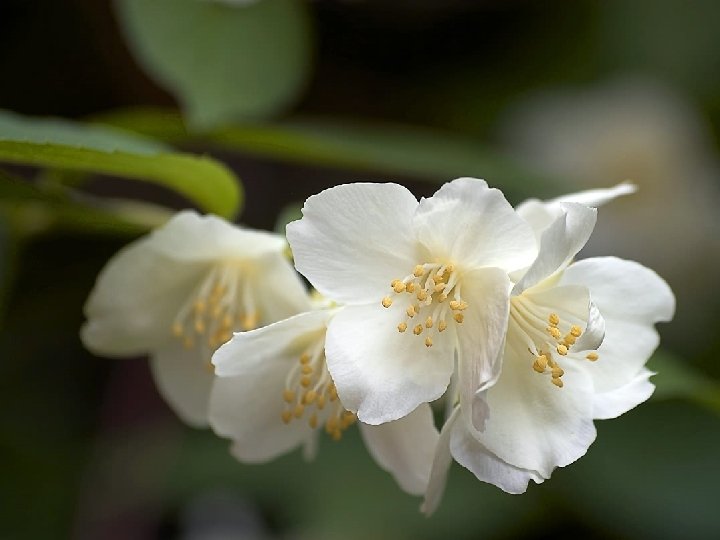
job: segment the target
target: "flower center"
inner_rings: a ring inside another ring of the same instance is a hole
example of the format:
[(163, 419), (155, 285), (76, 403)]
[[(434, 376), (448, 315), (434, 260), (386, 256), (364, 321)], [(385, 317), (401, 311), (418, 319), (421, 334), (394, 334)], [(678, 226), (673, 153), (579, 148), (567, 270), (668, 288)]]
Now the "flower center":
[(288, 424), (295, 419), (302, 419), (307, 413), (308, 425), (315, 430), (323, 422), (326, 433), (335, 441), (340, 440), (344, 431), (356, 421), (356, 415), (343, 407), (339, 400), (335, 386), (327, 369), (324, 352), (324, 344), (321, 340), (314, 348), (309, 349), (300, 356), (298, 363), (294, 364), (288, 373), (282, 397), (287, 406), (281, 416), (283, 423)]
[(258, 314), (250, 285), (250, 280), (243, 276), (243, 267), (237, 263), (223, 263), (212, 267), (181, 308), (173, 321), (172, 328), (173, 335), (182, 342), (184, 347), (188, 349), (199, 348), (209, 370), (213, 369), (210, 359), (217, 348), (231, 338), (233, 330), (248, 330), (256, 328), (258, 324)]
[[(562, 321), (558, 314), (542, 308), (520, 296), (511, 298), (511, 307), (510, 314), (512, 323), (509, 330), (508, 339), (519, 339), (523, 340), (534, 359), (531, 367), (539, 374), (550, 374), (552, 383), (560, 389), (564, 386), (562, 379), (564, 371), (558, 362), (560, 358), (567, 357), (583, 332), (579, 324), (586, 324), (586, 321)], [(585, 359), (593, 362), (599, 359), (597, 351), (590, 351), (585, 355)]]
[(461, 325), (465, 317), (462, 312), (469, 306), (462, 298), (458, 273), (452, 264), (427, 263), (416, 265), (412, 273), (401, 279), (396, 279), (391, 282), (392, 295), (384, 297), (381, 302), (383, 307), (390, 308), (395, 301), (407, 300), (406, 316), (397, 326), (398, 332), (403, 333), (412, 327), (412, 334), (416, 336), (425, 336), (425, 346), (432, 347), (434, 336), (446, 330), (449, 320)]

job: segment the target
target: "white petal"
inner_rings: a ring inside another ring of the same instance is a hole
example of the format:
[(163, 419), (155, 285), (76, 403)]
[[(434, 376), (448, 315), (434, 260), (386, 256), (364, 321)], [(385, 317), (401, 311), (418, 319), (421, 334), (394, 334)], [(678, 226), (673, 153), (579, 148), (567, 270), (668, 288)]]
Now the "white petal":
[(427, 404), (421, 404), (416, 410), (401, 419), (376, 426), (359, 423), (359, 429), (369, 452), (381, 468), (391, 473), (402, 489), (413, 495), (421, 495), (426, 492), (439, 435), (435, 427), (431, 407)]
[(97, 281), (84, 307), (84, 311), (87, 321), (81, 331), (81, 338), (87, 348), (97, 354), (108, 356), (130, 356), (143, 354), (167, 340), (171, 334), (172, 322), (180, 309), (209, 268), (208, 263), (179, 263), (158, 253), (155, 242), (147, 237), (129, 245), (113, 256), (97, 277)]
[(269, 253), (282, 253), (287, 244), (282, 236), (272, 233), (242, 228), (214, 215), (200, 215), (193, 211), (187, 210), (178, 213), (164, 225), (150, 234), (149, 239), (157, 251), (171, 258), (183, 261), (203, 261), (227, 258), (253, 259)]
[(674, 312), (675, 302), (672, 292), (666, 283), (651, 270), (637, 263), (610, 257), (583, 260), (573, 264), (563, 273), (562, 283), (576, 283), (585, 285), (589, 288), (592, 299), (602, 314), (605, 321), (605, 337), (598, 351), (600, 359), (592, 364), (591, 372), (597, 393), (604, 393), (624, 386), (634, 379), (657, 346), (660, 339), (653, 325), (657, 322), (670, 320)]
[(490, 452), (471, 434), (471, 430), (461, 418), (455, 425), (452, 431), (450, 442), (450, 449), (453, 457), (461, 465), (469, 470), (481, 481), (490, 483), (511, 494), (519, 494), (526, 492), (529, 481), (532, 480), (536, 483), (541, 483), (545, 480), (538, 472), (519, 468), (508, 464)]
[(482, 443), (488, 450), (507, 463), (523, 469), (534, 471), (547, 478), (555, 467), (565, 466), (581, 457), (595, 438), (595, 429), (592, 422), (592, 382), (585, 372), (574, 365), (575, 359), (568, 358), (560, 365), (565, 371), (563, 388), (558, 388), (551, 383), (549, 375), (536, 373), (531, 366), (533, 358), (522, 347), (509, 340), (503, 364), (502, 372), (496, 384), (477, 396), (485, 401), (488, 413), (482, 434)]
[(652, 394), (655, 388), (654, 384), (648, 380), (655, 373), (643, 368), (636, 376), (636, 377), (623, 386), (607, 392), (595, 394), (593, 400), (593, 416), (597, 419), (606, 419), (615, 418), (628, 411), (648, 399)]
[(637, 186), (629, 182), (622, 182), (610, 188), (603, 188), (587, 190), (561, 196), (547, 201), (548, 204), (559, 203), (578, 203), (587, 206), (597, 208), (621, 196), (635, 193), (637, 190)]
[(605, 321), (597, 306), (594, 302), (590, 301), (589, 306), (587, 324), (582, 334), (573, 346), (573, 351), (585, 351), (594, 350), (600, 347), (605, 336)]
[(522, 278), (513, 289), (513, 294), (516, 295), (545, 279), (567, 264), (582, 248), (590, 237), (596, 221), (596, 210), (579, 204), (569, 203), (562, 205), (563, 213), (542, 233), (540, 250), (536, 259)]
[(384, 291), (389, 290), (391, 281), (406, 276), (419, 262), (416, 251), (417, 243), (410, 221), (418, 203), (414, 196), (404, 187), (394, 184), (355, 183), (333, 187), (311, 197), (305, 202), (302, 219), (287, 225), (287, 236), (293, 252), (296, 267), (313, 285), (322, 294), (337, 301), (348, 303), (379, 301)]
[(450, 452), (450, 439), (454, 426), (460, 416), (460, 409), (456, 407), (453, 412), (446, 421), (441, 430), (437, 444), (429, 481), (423, 502), (420, 509), (427, 517), (435, 512), (439, 506), (445, 489), (448, 471), (452, 463), (452, 456)]
[(432, 347), (426, 347), (422, 335), (414, 336), (410, 328), (404, 333), (398, 333), (397, 325), (404, 317), (404, 311), (395, 308), (385, 309), (376, 304), (361, 306), (347, 306), (335, 316), (329, 324), (326, 342), (326, 352), (328, 368), (337, 388), (340, 399), (346, 408), (356, 413), (362, 422), (375, 425), (400, 418), (408, 414), (422, 403), (433, 401), (442, 395), (448, 385), (453, 369), (454, 360), (455, 336), (452, 325), (436, 339)]
[(332, 310), (318, 310), (306, 312), (255, 330), (235, 333), (232, 339), (220, 347), (211, 358), (218, 377), (245, 376), (252, 379), (255, 372), (267, 364), (276, 362), (279, 355), (288, 355), (297, 352), (297, 360), (302, 352), (303, 347), (318, 339), (322, 339), (328, 321), (332, 315)]
[(509, 296), (510, 282), (506, 272), (495, 268), (486, 268), (463, 275), (463, 296), (470, 305), (463, 313), (465, 318), (462, 324), (457, 327), (458, 345), (459, 390), (464, 411), (470, 412), (473, 407), (474, 397), (477, 392), (494, 383), (501, 370), (501, 361), (509, 315)]
[(209, 417), (211, 427), (219, 435), (233, 440), (232, 454), (241, 461), (251, 463), (259, 463), (273, 459), (299, 446), (313, 435), (314, 431), (305, 419), (295, 419), (286, 425), (280, 417), (286, 405), (282, 395), (288, 371), (297, 358), (290, 356), (274, 358), (262, 364), (256, 365), (252, 373), (231, 377), (217, 377), (211, 392)]
[(430, 198), (421, 200), (414, 221), (419, 239), (433, 256), (467, 268), (474, 268), (488, 266), (501, 268), (508, 271), (526, 267), (531, 263), (537, 252), (537, 247), (534, 235), (529, 225), (519, 218), (499, 190), (489, 188), (483, 180), (471, 178), (460, 178), (444, 185)]
[(208, 359), (203, 358), (200, 352), (196, 349), (185, 349), (177, 340), (171, 340), (151, 355), (150, 360), (151, 369), (159, 392), (180, 418), (190, 425), (196, 427), (205, 427), (208, 423), (208, 408), (210, 392), (215, 376), (207, 363)]

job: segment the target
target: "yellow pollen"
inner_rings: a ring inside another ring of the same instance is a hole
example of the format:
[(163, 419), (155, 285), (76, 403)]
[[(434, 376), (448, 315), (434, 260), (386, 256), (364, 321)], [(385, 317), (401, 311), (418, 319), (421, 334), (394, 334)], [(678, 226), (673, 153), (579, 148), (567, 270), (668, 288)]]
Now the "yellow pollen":
[(433, 345), (432, 338), (428, 336), (425, 340), (425, 346), (429, 348), (430, 347)]
[(423, 329), (422, 325), (418, 324), (413, 328), (413, 332), (415, 335), (419, 335), (422, 333)]
[(596, 352), (592, 352), (587, 354), (586, 359), (590, 361), (594, 361), (598, 360), (599, 356)]
[(420, 289), (417, 293), (417, 299), (421, 301), (425, 301), (428, 297), (428, 294), (426, 290), (424, 289)]
[(445, 289), (447, 285), (445, 283), (441, 282), (435, 285), (434, 290), (436, 292), (441, 292)]
[(298, 404), (294, 407), (293, 411), (293, 415), (297, 418), (300, 418), (303, 414), (305, 408), (303, 404)]
[(575, 338), (580, 337), (582, 333), (582, 329), (578, 326), (576, 325), (572, 325), (570, 330), (570, 334)]
[(546, 329), (551, 336), (556, 339), (558, 339), (561, 337), (561, 333), (559, 329), (557, 327), (549, 326)]
[(241, 325), (244, 330), (248, 330), (255, 329), (258, 325), (258, 318), (257, 314), (253, 313), (246, 313), (242, 318)]
[(432, 317), (428, 316), (425, 322), (425, 327), (428, 328), (432, 328), (433, 326), (433, 321)]
[(406, 285), (406, 292), (411, 293), (412, 293), (415, 291), (416, 287), (414, 282), (411, 282)]
[(195, 319), (194, 326), (195, 331), (199, 334), (202, 334), (205, 330), (205, 325), (203, 321), (204, 320), (197, 318), (199, 319)]
[(411, 318), (415, 316), (416, 313), (414, 305), (410, 305), (407, 309), (406, 312), (409, 318), (410, 317)]
[(447, 294), (443, 293), (438, 297), (438, 302), (440, 303), (444, 302), (448, 298)]
[(301, 371), (303, 374), (308, 375), (312, 373), (314, 371), (313, 370), (312, 366), (306, 364), (302, 366)]
[(281, 416), (282, 420), (285, 424), (289, 424), (292, 418), (292, 413), (290, 410), (286, 410), (284, 411), (283, 411)]
[(446, 271), (448, 273), (452, 273), (454, 270), (454, 266), (453, 264), (449, 264), (448, 266), (447, 264)]
[(318, 422), (317, 416), (314, 412), (310, 418), (309, 418), (308, 422), (309, 426), (313, 429), (317, 428)]
[(205, 312), (206, 306), (205, 302), (201, 300), (196, 300), (193, 305), (193, 309), (197, 314), (201, 314)]
[(568, 349), (565, 345), (561, 344), (559, 344), (556, 349), (558, 353), (559, 354), (563, 356), (567, 355), (568, 351)]
[(300, 359), (299, 359), (301, 364), (306, 364), (310, 362), (311, 358), (309, 354), (305, 353), (306, 354), (301, 355)]
[(458, 310), (461, 304), (460, 302), (456, 300), (452, 300), (449, 304), (450, 308), (454, 310)]
[(384, 308), (388, 308), (391, 307), (392, 303), (392, 299), (391, 298), (386, 296), (386, 297), (383, 298), (381, 303)]
[(328, 433), (331, 433), (337, 430), (338, 426), (338, 421), (336, 417), (332, 416), (326, 421), (325, 428)]
[(304, 400), (305, 404), (311, 404), (315, 401), (317, 397), (317, 393), (314, 390), (310, 390), (306, 392), (304, 396)]
[(553, 384), (559, 388), (562, 388), (564, 383), (563, 382), (560, 378), (552, 378), (551, 380), (552, 384)]
[(438, 328), (439, 332), (443, 332), (447, 327), (447, 324), (445, 320), (443, 319), (444, 320), (440, 320), (438, 324)]
[(533, 369), (539, 373), (543, 373), (547, 366), (548, 360), (547, 356), (543, 355), (539, 355), (533, 364)]
[(558, 325), (560, 320), (558, 315), (552, 312), (549, 316), (548, 320), (550, 325), (552, 326), (556, 326)]
[(316, 405), (317, 409), (321, 410), (324, 408), (326, 401), (325, 395), (320, 393), (317, 397), (316, 401)]
[(552, 368), (551, 372), (553, 378), (559, 378), (563, 376), (564, 375), (564, 371), (559, 366), (555, 366), (557, 367)]
[(576, 340), (576, 337), (571, 334), (567, 334), (564, 338), (563, 340), (563, 344), (565, 344), (568, 348), (575, 344)]
[(407, 329), (407, 324), (404, 322), (402, 322), (397, 325), (398, 332), (402, 333), (406, 331)]
[(304, 375), (300, 380), (301, 386), (305, 387), (306, 388), (310, 386), (311, 382), (312, 382), (310, 377), (306, 375)]
[(424, 273), (424, 267), (421, 265), (416, 265), (414, 269), (413, 274), (416, 277), (421, 277)]
[(455, 313), (453, 317), (456, 322), (460, 324), (461, 323), (463, 322), (464, 318), (463, 314), (461, 313)]
[(285, 389), (283, 393), (283, 397), (284, 401), (289, 403), (294, 402), (296, 398), (296, 394), (292, 390), (286, 389)]
[(405, 291), (406, 287), (405, 283), (399, 280), (395, 280), (395, 284), (393, 287), (394, 292), (399, 293)]

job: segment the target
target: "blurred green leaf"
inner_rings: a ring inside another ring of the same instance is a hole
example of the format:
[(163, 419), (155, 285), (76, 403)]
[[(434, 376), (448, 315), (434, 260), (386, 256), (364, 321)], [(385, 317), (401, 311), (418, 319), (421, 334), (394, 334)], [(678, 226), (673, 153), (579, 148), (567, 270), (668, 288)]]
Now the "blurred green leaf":
[(177, 97), (191, 125), (199, 129), (205, 129), (234, 120), (265, 118), (281, 111), (297, 98), (307, 79), (310, 67), (311, 47), (309, 19), (301, 0), (266, 0), (235, 6), (224, 3), (194, 0), (119, 0), (116, 4), (121, 22), (132, 51), (148, 73)]
[(712, 410), (720, 415), (720, 383), (703, 374), (677, 357), (664, 350), (658, 350), (648, 364), (649, 369), (657, 373), (652, 379), (656, 386), (653, 399), (671, 399), (678, 398), (687, 399)]
[[(309, 117), (303, 117), (270, 124), (238, 124), (207, 133), (203, 140), (223, 148), (275, 159), (318, 166), (340, 167), (365, 172), (405, 176), (440, 183), (460, 176), (474, 176), (486, 179), (491, 184), (513, 192), (518, 197), (553, 195), (565, 188), (557, 179), (552, 179), (524, 167), (492, 149), (480, 140), (452, 133), (407, 125), (365, 121), (346, 121)], [(166, 111), (149, 109), (136, 109), (107, 113), (94, 119), (99, 122), (147, 134), (175, 142), (194, 140), (185, 130), (181, 119)]]
[(154, 183), (165, 187), (184, 195), (204, 210), (226, 217), (235, 217), (242, 200), (240, 185), (233, 173), (222, 164), (207, 157), (174, 152), (158, 142), (115, 129), (91, 125), (84, 125), (57, 119), (30, 119), (8, 112), (0, 111), (0, 162), (42, 167), (56, 168), (121, 176)]

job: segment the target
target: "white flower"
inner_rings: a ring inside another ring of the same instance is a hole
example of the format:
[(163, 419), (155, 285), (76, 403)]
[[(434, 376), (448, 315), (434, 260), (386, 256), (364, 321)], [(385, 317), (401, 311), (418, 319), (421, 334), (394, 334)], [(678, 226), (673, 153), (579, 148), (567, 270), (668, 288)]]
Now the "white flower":
[[(665, 282), (652, 271), (636, 263), (609, 257), (588, 259), (568, 264), (588, 239), (595, 222), (595, 210), (579, 204), (551, 201), (546, 208), (521, 205), (518, 210), (522, 214), (534, 207), (533, 216), (560, 211), (551, 225), (540, 225), (541, 248), (537, 259), (515, 284), (510, 302), (510, 315), (500, 377), (493, 386), (477, 394), (471, 414), (459, 414), (464, 404), (457, 407), (443, 428), (424, 508), (430, 514), (439, 504), (446, 472), (452, 458), (473, 472), (479, 479), (493, 484), (510, 493), (523, 493), (531, 479), (538, 484), (548, 478), (555, 467), (566, 466), (581, 457), (595, 438), (594, 419), (614, 418), (649, 398), (654, 387), (648, 380), (652, 373), (643, 366), (659, 343), (654, 323), (671, 320), (674, 310), (674, 296)], [(589, 204), (599, 204), (625, 192), (627, 188), (619, 187), (612, 190), (600, 190), (566, 197), (559, 200), (582, 199)]]
[(442, 396), (453, 372), (455, 352), (458, 356), (461, 395), (470, 400), (476, 391), (494, 380), (499, 366), (496, 361), (501, 350), (509, 311), (508, 295), (511, 287), (508, 273), (531, 264), (537, 249), (533, 231), (513, 210), (498, 190), (490, 189), (484, 181), (465, 178), (445, 184), (432, 197), (419, 201), (405, 188), (395, 184), (351, 184), (334, 187), (308, 199), (303, 208), (303, 218), (288, 225), (287, 233), (297, 268), (324, 295), (347, 305), (329, 324), (326, 347), (328, 367), (344, 405), (366, 423), (378, 424), (404, 417), (421, 404)]
[[(356, 421), (355, 415), (342, 406), (326, 365), (324, 350), (327, 324), (343, 308), (326, 308), (304, 313), (253, 331), (238, 333), (213, 355), (217, 376), (212, 392), (209, 421), (217, 434), (232, 439), (231, 453), (240, 461), (252, 463), (268, 461), (303, 444), (308, 459), (314, 454), (318, 432), (324, 430), (333, 440), (339, 440), (346, 429)], [(404, 418), (378, 426), (359, 424), (361, 434), (370, 453), (382, 468), (390, 472), (405, 491), (420, 496), (426, 489), (438, 435), (429, 405), (425, 404)]]
[(282, 236), (240, 228), (214, 216), (201, 216), (191, 211), (183, 211), (174, 216), (167, 224), (126, 247), (111, 259), (101, 272), (85, 306), (86, 323), (80, 332), (84, 345), (96, 354), (113, 357), (124, 357), (150, 354), (152, 370), (160, 392), (179, 415), (190, 424), (200, 426), (207, 425), (207, 408), (210, 389), (214, 377), (210, 358), (215, 349), (230, 338), (233, 330), (254, 328), (284, 318), (309, 308), (304, 286), (284, 255), (286, 244)]

